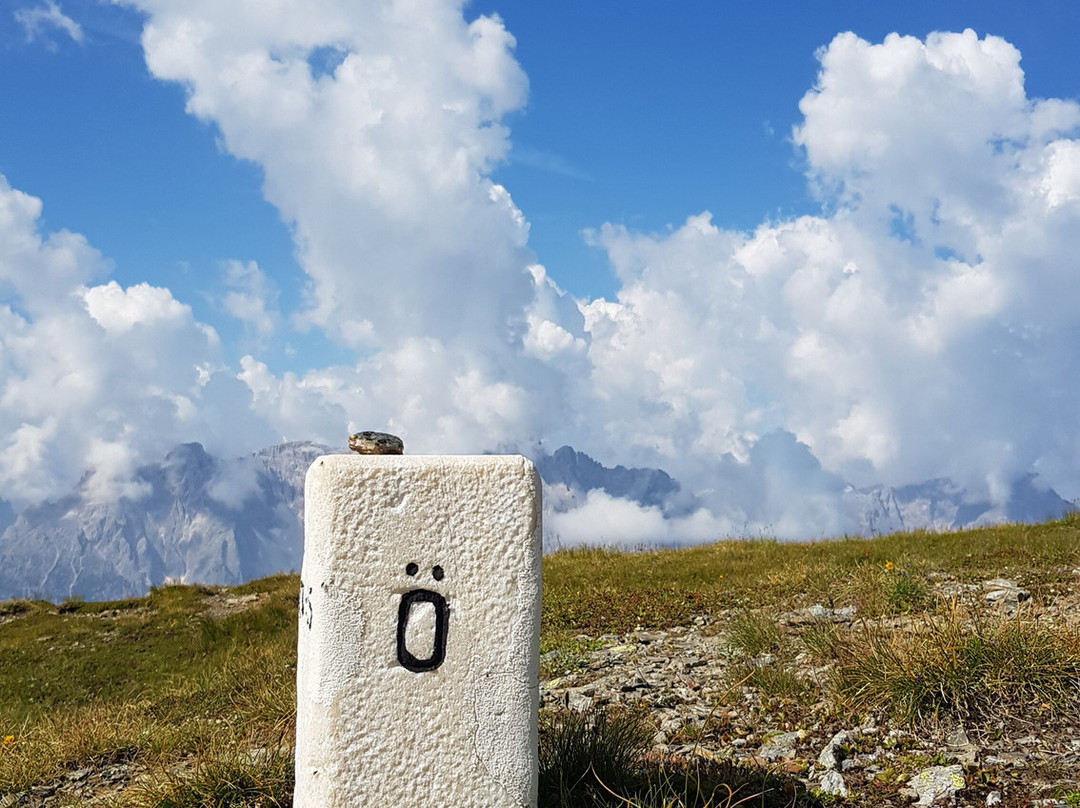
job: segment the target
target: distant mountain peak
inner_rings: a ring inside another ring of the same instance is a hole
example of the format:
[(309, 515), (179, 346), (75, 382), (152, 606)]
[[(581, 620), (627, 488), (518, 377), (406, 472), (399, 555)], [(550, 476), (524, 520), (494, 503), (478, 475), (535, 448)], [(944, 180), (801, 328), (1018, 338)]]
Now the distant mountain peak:
[(549, 455), (542, 450), (538, 451), (533, 459), (544, 482), (550, 485), (563, 485), (571, 492), (585, 495), (590, 491), (600, 489), (611, 497), (629, 499), (645, 506), (652, 506), (666, 510), (681, 489), (680, 484), (662, 470), (649, 468), (628, 468), (621, 465), (606, 467), (584, 453), (565, 444)]
[(236, 584), (272, 573), (299, 569), (302, 553), (303, 477), (314, 458), (330, 449), (310, 442), (292, 442), (227, 462), (211, 456), (198, 442), (176, 446), (161, 462), (145, 464), (136, 473), (149, 492), (143, 497), (91, 504), (82, 485), (61, 499), (23, 510), (0, 536), (0, 598), (39, 597), (57, 601), (73, 595), (100, 600), (139, 595), (169, 579), (210, 584)]
[[(168, 579), (209, 584), (236, 584), (272, 573), (300, 569), (303, 545), (304, 475), (319, 455), (347, 453), (347, 449), (306, 441), (293, 441), (264, 448), (244, 457), (225, 460), (213, 456), (197, 443), (178, 445), (159, 462), (143, 465), (136, 475), (146, 495), (92, 503), (84, 479), (66, 496), (30, 507), (15, 515), (0, 508), (0, 598), (39, 597), (57, 601), (73, 595), (96, 600), (137, 596)], [(837, 481), (833, 503), (862, 534), (873, 535), (913, 529), (946, 530), (1005, 521), (1040, 521), (1061, 516), (1072, 507), (1033, 474), (1016, 479), (1006, 506), (974, 501), (948, 479), (934, 479), (918, 485), (856, 489)], [(533, 456), (550, 496), (544, 506), (555, 512), (569, 512), (582, 505), (593, 490), (659, 510), (667, 518), (685, 517), (701, 508), (701, 502), (662, 469), (607, 467), (567, 445), (550, 454), (538, 449)]]

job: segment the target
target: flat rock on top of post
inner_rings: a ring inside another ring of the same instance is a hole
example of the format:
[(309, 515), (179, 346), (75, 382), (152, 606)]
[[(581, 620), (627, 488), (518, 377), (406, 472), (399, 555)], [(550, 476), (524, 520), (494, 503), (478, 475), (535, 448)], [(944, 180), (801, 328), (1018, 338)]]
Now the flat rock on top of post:
[(398, 437), (392, 434), (373, 431), (362, 431), (349, 436), (348, 445), (351, 450), (361, 454), (385, 454), (398, 455), (403, 454), (403, 441)]

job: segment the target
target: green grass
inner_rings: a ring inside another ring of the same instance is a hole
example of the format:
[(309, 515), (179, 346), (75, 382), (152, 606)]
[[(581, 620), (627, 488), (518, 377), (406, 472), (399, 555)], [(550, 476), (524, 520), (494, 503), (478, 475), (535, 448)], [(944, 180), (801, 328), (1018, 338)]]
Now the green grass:
[[(917, 605), (921, 575), (931, 570), (947, 571), (962, 581), (978, 581), (1014, 570), (1051, 570), (1080, 564), (1080, 516), (1074, 515), (1061, 521), (1040, 525), (1011, 525), (945, 534), (917, 532), (868, 539), (848, 538), (810, 543), (783, 543), (769, 540), (729, 541), (692, 548), (628, 554), (602, 549), (565, 550), (544, 558), (544, 612), (546, 630), (596, 634), (630, 630), (638, 626), (682, 624), (696, 611), (736, 606), (755, 607), (819, 603), (854, 604), (864, 613), (878, 614)], [(906, 584), (893, 588), (892, 603), (881, 585), (889, 563), (913, 581), (914, 591), (905, 591)]]
[(128, 701), (162, 689), (181, 671), (190, 676), (219, 669), (235, 643), (260, 646), (272, 640), (289, 640), (290, 631), (295, 638), (295, 578), (280, 576), (259, 583), (269, 598), (266, 605), (218, 620), (201, 615), (200, 604), (212, 591), (201, 587), (169, 587), (154, 591), (145, 599), (93, 604), (66, 602), (57, 608), (41, 601), (31, 605), (20, 617), (0, 629), (0, 716), (16, 725), (71, 705)]
[(729, 646), (734, 652), (751, 657), (755, 657), (780, 650), (783, 637), (774, 615), (758, 611), (740, 610), (732, 616), (728, 625), (727, 634)]
[(293, 801), (292, 796), (294, 773), (291, 754), (275, 754), (246, 759), (242, 756), (224, 760), (214, 759), (197, 765), (191, 772), (180, 775), (171, 773), (160, 779), (141, 787), (137, 798), (142, 804), (159, 808), (229, 808), (233, 806), (258, 806), (262, 808), (291, 808)]
[(198, 587), (169, 587), (153, 591), (147, 598), (111, 604), (82, 604), (61, 614), (58, 608), (38, 601), (0, 629), (0, 734), (14, 740), (0, 748), (0, 794), (54, 779), (70, 769), (110, 762), (137, 761), (148, 765), (208, 755), (217, 749), (260, 743), (279, 743), (294, 733), (296, 633), (295, 594), (299, 586), (296, 576), (276, 576), (229, 591), (231, 595), (262, 593), (256, 607), (216, 619), (203, 610), (214, 590)]
[(925, 619), (921, 632), (893, 633), (870, 624), (838, 645), (837, 695), (857, 710), (885, 708), (904, 720), (920, 720), (945, 716), (971, 723), (1009, 717), (1029, 717), (1075, 705), (1080, 688), (1080, 635), (1075, 630), (1049, 627), (1022, 617), (993, 621), (974, 614), (967, 617), (955, 608)]
[(810, 655), (811, 659), (819, 665), (833, 661), (838, 655), (841, 644), (841, 632), (834, 623), (821, 623), (808, 625), (798, 635), (801, 645)]
[[(810, 702), (828, 699), (833, 714), (850, 721), (875, 711), (900, 721), (1002, 715), (1030, 722), (1078, 708), (1080, 643), (1074, 632), (1021, 616), (1009, 619), (978, 617), (931, 594), (930, 573), (973, 584), (992, 577), (1018, 577), (1039, 603), (1076, 584), (1072, 569), (1080, 567), (1080, 516), (1044, 525), (1001, 527), (943, 535), (921, 533), (797, 544), (768, 541), (727, 541), (703, 547), (629, 554), (595, 549), (557, 552), (545, 558), (541, 650), (555, 653), (548, 674), (582, 665), (606, 634), (690, 624), (700, 615), (709, 615), (736, 664), (731, 688), (750, 687), (793, 721)], [(289, 754), (295, 731), (296, 576), (277, 576), (228, 590), (186, 586), (160, 588), (145, 597), (107, 603), (16, 601), (0, 603), (0, 764), (0, 795), (54, 782), (73, 769), (129, 762), (148, 777), (115, 797), (115, 806), (288, 806), (293, 781)], [(708, 759), (658, 758), (647, 749), (653, 730), (639, 713), (544, 716), (541, 751), (548, 808), (601, 805), (659, 808), (816, 804), (787, 778), (772, 778)], [(775, 616), (814, 604), (857, 607), (858, 621), (853, 630), (820, 623), (782, 631)], [(826, 692), (794, 675), (791, 663), (799, 653), (834, 668)], [(225, 616), (209, 606), (255, 593), (259, 599)], [(750, 664), (764, 653), (776, 657), (770, 665)], [(282, 754), (245, 755), (261, 748)]]
[(641, 710), (600, 708), (588, 712), (542, 712), (539, 752), (539, 805), (543, 808), (715, 808), (740, 805), (768, 808), (806, 808), (822, 804), (790, 778), (783, 778), (760, 768), (744, 767), (727, 762), (703, 759), (657, 758), (648, 751), (654, 730)]

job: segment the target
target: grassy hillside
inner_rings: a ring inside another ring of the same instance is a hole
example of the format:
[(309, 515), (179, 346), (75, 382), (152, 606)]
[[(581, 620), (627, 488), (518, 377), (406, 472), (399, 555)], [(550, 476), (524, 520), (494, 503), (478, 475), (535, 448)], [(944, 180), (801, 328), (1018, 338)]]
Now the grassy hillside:
[[(826, 698), (833, 718), (854, 720), (875, 711), (895, 721), (930, 721), (953, 715), (973, 718), (990, 708), (1029, 723), (1076, 713), (1080, 702), (1080, 642), (1070, 621), (1048, 624), (1018, 619), (974, 623), (932, 590), (931, 582), (945, 578), (961, 584), (1005, 576), (1020, 577), (1034, 604), (1070, 605), (1080, 584), (1080, 518), (1043, 525), (1000, 527), (946, 535), (912, 534), (811, 543), (731, 542), (680, 550), (629, 554), (598, 550), (563, 551), (544, 558), (542, 653), (558, 650), (569, 660), (602, 635), (689, 624), (707, 614), (737, 653), (814, 653), (837, 664)], [(234, 588), (166, 587), (143, 598), (105, 603), (0, 602), (0, 805), (30, 805), (33, 796), (51, 803), (132, 806), (290, 805), (298, 577), (283, 574)], [(549, 715), (543, 720), (544, 805), (726, 806), (724, 783), (749, 782), (787, 801), (748, 804), (828, 804), (833, 798), (800, 790), (780, 773), (742, 771), (724, 763), (655, 761), (646, 753), (652, 732), (646, 715), (616, 711), (589, 717)], [(779, 635), (771, 615), (811, 605), (854, 606), (864, 619), (860, 632)], [(739, 686), (758, 687), (796, 719), (808, 701), (798, 682), (756, 680), (751, 668)], [(592, 766), (621, 797), (597, 789), (575, 790), (574, 766)], [(899, 616), (922, 619), (924, 630), (889, 636), (881, 621)], [(1016, 669), (1016, 677), (986, 673)]]

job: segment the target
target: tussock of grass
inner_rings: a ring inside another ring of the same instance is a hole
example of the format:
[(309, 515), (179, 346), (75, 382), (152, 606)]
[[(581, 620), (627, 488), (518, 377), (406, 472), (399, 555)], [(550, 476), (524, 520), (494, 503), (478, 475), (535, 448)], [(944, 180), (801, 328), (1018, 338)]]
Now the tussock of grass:
[(636, 789), (641, 758), (653, 733), (641, 714), (625, 710), (609, 710), (601, 708), (595, 711), (550, 713), (542, 714), (539, 750), (539, 791), (541, 803), (548, 806), (610, 805), (610, 792), (628, 794)]
[(795, 781), (754, 767), (741, 767), (730, 762), (698, 758), (691, 760), (679, 757), (659, 758), (648, 751), (654, 730), (646, 714), (638, 710), (603, 708), (580, 712), (541, 713), (540, 751), (539, 808), (732, 808), (736, 805), (795, 808), (820, 804)]
[(836, 624), (826, 622), (808, 625), (799, 635), (799, 640), (814, 662), (820, 665), (831, 662), (837, 657), (841, 642), (841, 636)]
[(236, 757), (230, 760), (217, 760), (199, 763), (189, 772), (167, 774), (159, 780), (143, 785), (135, 790), (134, 808), (245, 808), (252, 805), (261, 808), (291, 808), (293, 802), (294, 770), (291, 754), (264, 754), (253, 757)]
[(900, 560), (876, 564), (864, 561), (855, 565), (848, 573), (837, 581), (835, 596), (839, 599), (857, 606), (859, 613), (868, 616), (907, 614), (920, 612), (934, 605), (934, 599), (931, 595), (922, 570), (923, 563), (904, 558)]
[(731, 616), (727, 631), (728, 644), (732, 651), (751, 657), (778, 651), (782, 641), (782, 634), (774, 615), (743, 609)]
[(927, 606), (932, 601), (927, 586), (923, 581), (909, 574), (901, 573), (894, 576), (889, 576), (884, 588), (885, 595), (888, 606), (893, 613), (910, 613), (918, 611)]
[(755, 689), (768, 699), (802, 703), (811, 703), (819, 696), (818, 688), (811, 682), (801, 677), (785, 663), (765, 665), (739, 665), (733, 669), (731, 679)]
[(966, 720), (1029, 716), (1075, 703), (1080, 687), (1080, 635), (1068, 629), (1051, 628), (1022, 617), (994, 620), (963, 614), (956, 607), (936, 616), (927, 616), (919, 629), (901, 633), (870, 624), (838, 644), (837, 696), (854, 710), (885, 709), (907, 720), (921, 720), (945, 715)]

